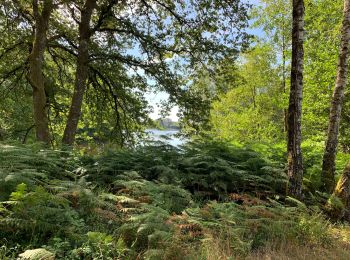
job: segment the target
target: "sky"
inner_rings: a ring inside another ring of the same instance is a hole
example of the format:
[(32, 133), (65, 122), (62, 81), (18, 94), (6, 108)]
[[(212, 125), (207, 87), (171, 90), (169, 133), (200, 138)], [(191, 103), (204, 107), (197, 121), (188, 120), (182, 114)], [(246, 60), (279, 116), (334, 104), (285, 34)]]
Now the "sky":
[[(149, 103), (153, 108), (153, 112), (151, 114), (150, 112), (150, 117), (155, 120), (156, 119), (157, 119), (160, 117), (159, 112), (160, 112), (160, 108), (158, 104), (162, 101), (167, 100), (168, 100), (169, 95), (167, 93), (163, 92), (157, 92), (159, 93), (154, 93), (146, 94), (146, 98)], [(171, 110), (169, 115), (168, 118), (169, 118), (173, 121), (178, 121), (178, 117), (177, 115), (179, 108), (178, 106), (174, 106)]]
[[(160, 118), (160, 113), (159, 115), (160, 109), (159, 104), (161, 101), (165, 101), (167, 100), (169, 95), (167, 93), (163, 92), (160, 92), (156, 93), (150, 93), (146, 94), (146, 98), (149, 103), (153, 108), (153, 112), (149, 114), (152, 119), (156, 119)], [(173, 121), (178, 121), (179, 118), (178, 118), (177, 114), (179, 110), (179, 106), (174, 106), (171, 110), (169, 115), (168, 117)], [(248, 29), (249, 33), (257, 36), (261, 36), (262, 34), (262, 30), (258, 28), (254, 28), (256, 29)], [(260, 4), (260, 0), (247, 0), (247, 2), (255, 6)]]

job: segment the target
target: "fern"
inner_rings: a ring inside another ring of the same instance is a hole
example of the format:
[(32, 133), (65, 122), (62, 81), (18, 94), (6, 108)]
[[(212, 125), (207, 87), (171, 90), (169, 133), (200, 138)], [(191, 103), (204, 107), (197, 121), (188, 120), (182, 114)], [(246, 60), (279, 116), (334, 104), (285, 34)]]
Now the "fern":
[(287, 179), (283, 169), (263, 159), (261, 155), (251, 150), (242, 148), (238, 148), (225, 144), (212, 142), (206, 143), (197, 142), (187, 145), (180, 149), (160, 144), (153, 146), (148, 146), (140, 147), (134, 150), (125, 150), (114, 152), (110, 152), (91, 162), (91, 167), (87, 167), (87, 179), (103, 186), (106, 186), (113, 190), (116, 184), (115, 180), (126, 171), (131, 172), (136, 172), (143, 178), (147, 180), (165, 184), (183, 186), (194, 194), (200, 199), (216, 199), (225, 200), (228, 193), (239, 192), (265, 193), (267, 196), (272, 193), (283, 194)]
[(23, 183), (27, 184), (29, 189), (33, 188), (37, 185), (46, 185), (50, 180), (58, 178), (62, 180), (66, 179), (71, 180), (75, 178), (75, 174), (72, 172), (76, 167), (78, 162), (71, 156), (65, 152), (48, 150), (43, 150), (35, 146), (8, 146), (0, 144), (0, 188), (0, 200), (7, 200), (11, 192), (15, 189), (18, 184)]
[(42, 248), (37, 248), (39, 249), (27, 250), (23, 253), (19, 255), (19, 259), (23, 259), (24, 260), (28, 259), (33, 260), (43, 260), (41, 259), (49, 260), (53, 260), (55, 259), (55, 255), (52, 253)]
[[(183, 257), (194, 248), (199, 250), (211, 241), (230, 245), (235, 252), (244, 255), (253, 249), (268, 245), (269, 241), (302, 241), (317, 244), (328, 243), (329, 235), (328, 230), (329, 224), (319, 212), (312, 210), (299, 202), (287, 200), (289, 206), (283, 204), (284, 200), (275, 201), (270, 197), (283, 198), (286, 177), (283, 167), (266, 159), (260, 154), (246, 148), (238, 148), (230, 145), (213, 142), (206, 143), (196, 142), (180, 148), (176, 148), (158, 143), (129, 150), (119, 150), (92, 157), (75, 158), (73, 153), (43, 150), (39, 147), (32, 146), (4, 147), (0, 152), (1, 163), (0, 168), (0, 240), (6, 247), (0, 254), (10, 259), (29, 248), (44, 248), (53, 253), (60, 259), (135, 259), (139, 257)], [(178, 254), (179, 250), (188, 251), (182, 255)]]

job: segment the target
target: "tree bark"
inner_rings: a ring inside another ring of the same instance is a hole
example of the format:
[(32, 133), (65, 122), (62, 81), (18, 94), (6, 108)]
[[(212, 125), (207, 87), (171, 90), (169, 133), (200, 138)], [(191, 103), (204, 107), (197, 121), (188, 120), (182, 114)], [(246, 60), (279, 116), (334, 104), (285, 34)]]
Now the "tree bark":
[(323, 158), (322, 174), (321, 175), (322, 184), (321, 188), (323, 191), (331, 193), (333, 191), (335, 184), (335, 162), (338, 143), (338, 137), (342, 106), (344, 97), (344, 93), (347, 82), (349, 52), (350, 34), (350, 0), (344, 0), (343, 20), (341, 34), (341, 42), (338, 62), (337, 75), (330, 111), (328, 131), (325, 152)]
[[(286, 92), (286, 42), (284, 34), (282, 33), (282, 90), (285, 95)], [(283, 111), (284, 132), (287, 132), (288, 130), (288, 112), (287, 108), (284, 108)], [(284, 25), (283, 27), (283, 31), (284, 32)]]
[(38, 0), (33, 0), (33, 10), (35, 21), (35, 30), (32, 50), (29, 56), (29, 69), (28, 78), (33, 90), (33, 107), (36, 136), (37, 140), (49, 144), (50, 142), (50, 138), (48, 118), (48, 113), (47, 98), (45, 93), (44, 84), (43, 66), (44, 54), (46, 47), (46, 39), (50, 16), (53, 9), (53, 0), (44, 0), (43, 3), (42, 12), (39, 11)]
[(292, 41), (292, 47), (291, 82), (289, 102), (288, 115), (288, 175), (289, 177), (288, 194), (297, 198), (302, 198), (303, 163), (302, 161), (301, 142), (301, 127), (302, 105), (303, 74), (303, 66), (304, 52), (303, 48), (304, 38), (304, 0), (293, 0), (293, 18)]
[(90, 39), (92, 31), (91, 32), (90, 24), (92, 13), (96, 6), (96, 0), (86, 0), (86, 1), (81, 13), (81, 20), (79, 26), (79, 41), (76, 72), (75, 85), (69, 113), (64, 133), (62, 143), (69, 145), (73, 145), (78, 124), (81, 113), (82, 104), (85, 91), (86, 87), (86, 83), (88, 76), (89, 44)]
[(350, 220), (350, 163), (348, 163), (343, 172), (341, 177), (338, 182), (336, 187), (333, 193), (333, 196), (337, 197), (342, 203), (342, 207), (336, 207), (333, 205), (328, 205), (330, 208), (332, 217), (336, 219), (343, 219)]

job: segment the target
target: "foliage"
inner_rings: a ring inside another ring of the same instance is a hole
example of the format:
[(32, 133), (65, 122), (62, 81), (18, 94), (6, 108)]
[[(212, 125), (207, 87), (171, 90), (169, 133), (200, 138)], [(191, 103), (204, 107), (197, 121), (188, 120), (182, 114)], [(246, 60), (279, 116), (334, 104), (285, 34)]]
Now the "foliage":
[[(113, 141), (121, 146), (132, 143), (137, 135), (141, 134), (144, 126), (148, 124), (150, 107), (146, 99), (148, 93), (161, 91), (169, 94), (170, 99), (166, 107), (176, 104), (192, 111), (201, 98), (185, 90), (187, 79), (196, 68), (203, 65), (207, 67), (226, 58), (235, 59), (240, 50), (246, 47), (249, 37), (245, 30), (248, 25), (248, 5), (243, 1), (221, 1), (193, 0), (187, 3), (181, 0), (171, 1), (126, 1), (122, 2), (97, 0), (92, 14), (88, 47), (89, 55), (85, 98), (82, 110), (82, 117), (79, 122), (78, 143)], [(0, 10), (0, 29), (4, 38), (0, 46), (0, 94), (3, 101), (0, 105), (1, 138), (11, 137), (25, 142), (34, 138), (31, 98), (33, 92), (26, 76), (28, 68), (27, 62), (34, 37), (32, 31), (37, 25), (34, 18), (35, 2), (18, 1), (2, 3)], [(59, 145), (71, 101), (72, 91), (74, 84), (79, 42), (79, 17), (86, 1), (52, 1), (54, 7), (49, 22), (42, 73), (45, 79), (45, 93), (47, 100), (51, 133), (55, 144)], [(38, 1), (39, 11), (42, 6), (42, 1)]]
[[(302, 126), (303, 140), (302, 144), (304, 171), (302, 202), (286, 196), (286, 130), (288, 88), (290, 79), (292, 13), (289, 0), (263, 0), (248, 14), (249, 4), (239, 0), (96, 1), (91, 21), (90, 40), (88, 44), (87, 78), (83, 104), (77, 133), (76, 148), (59, 150), (73, 89), (79, 44), (79, 21), (85, 1), (56, 1), (49, 23), (42, 71), (52, 140), (51, 149), (40, 144), (24, 145), (35, 140), (32, 110), (33, 90), (28, 81), (28, 56), (33, 44), (33, 30), (38, 24), (33, 19), (36, 2), (41, 9), (43, 1), (16, 1), (3, 2), (0, 7), (0, 29), (2, 38), (0, 48), (0, 142), (0, 166), (0, 259), (7, 259), (44, 257), (62, 259), (246, 259), (283, 258), (286, 251), (307, 251), (302, 257), (330, 258), (330, 252), (336, 252), (334, 257), (350, 255), (347, 223), (331, 223), (347, 213), (346, 205), (337, 196), (319, 192), (321, 168), (331, 95), (335, 81), (341, 20), (342, 0), (305, 0), (306, 12), (305, 66)], [(182, 146), (174, 147), (165, 143), (143, 141), (144, 129), (150, 126), (166, 125), (168, 120), (150, 121), (149, 116), (151, 108), (147, 100), (150, 92), (166, 92), (170, 97), (163, 105), (163, 114), (174, 104), (179, 105), (179, 128), (189, 141)], [(337, 177), (350, 159), (349, 103), (346, 92), (339, 138), (340, 148), (337, 155)], [(245, 32), (248, 22), (257, 34), (253, 39)]]
[(24, 183), (30, 187), (34, 187), (34, 185), (45, 185), (50, 180), (57, 178), (69, 180), (73, 180), (75, 177), (72, 171), (77, 167), (77, 163), (74, 157), (69, 154), (68, 152), (55, 150), (45, 150), (39, 145), (25, 146), (0, 144), (0, 185), (3, 187), (0, 191), (0, 199), (5, 201), (18, 184)]
[[(305, 75), (304, 104), (309, 104), (304, 106), (303, 115), (303, 124), (307, 131), (304, 131), (305, 138), (312, 138), (317, 141), (324, 140), (324, 135), (327, 128), (329, 112), (329, 106), (335, 83), (339, 44), (340, 42), (340, 29), (342, 16), (338, 14), (342, 14), (343, 1), (338, 0), (334, 1), (325, 0), (319, 1), (310, 0), (306, 2), (306, 8), (310, 9), (305, 18), (308, 35), (305, 44)], [(318, 45), (321, 40), (323, 45)]]
[[(216, 97), (211, 102), (209, 128), (203, 128), (199, 133), (208, 133), (215, 138), (244, 144), (259, 143), (277, 144), (286, 141), (285, 124), (288, 92), (291, 55), (291, 0), (262, 0), (261, 4), (252, 9), (252, 29), (257, 29), (258, 33), (251, 47), (240, 54), (239, 63), (232, 63), (225, 64), (225, 68), (232, 77), (219, 80), (214, 76), (214, 81), (200, 74), (192, 85), (193, 90), (204, 89)], [(307, 9), (306, 16), (305, 67), (303, 103), (302, 130), (303, 141), (323, 145), (327, 128), (329, 112), (329, 106), (335, 82), (338, 53), (340, 38), (341, 15), (343, 6), (342, 1), (321, 0), (323, 1), (306, 0), (305, 5)], [(347, 152), (348, 134), (348, 98), (345, 99), (340, 129), (339, 142), (343, 152)], [(220, 91), (224, 87), (225, 91)]]
[[(238, 83), (237, 80), (225, 84), (231, 84), (229, 90), (218, 96), (218, 101), (214, 102), (212, 107), (211, 116), (212, 131), (214, 136), (217, 136), (225, 140), (238, 140), (243, 143), (248, 143), (253, 141), (262, 142), (267, 142), (283, 140), (283, 102), (280, 101), (283, 94), (283, 90), (281, 81), (278, 76), (278, 71), (275, 67), (277, 55), (270, 45), (262, 43), (255, 46), (242, 56), (243, 63), (238, 69), (238, 74), (241, 79)], [(219, 82), (218, 87), (223, 83)]]
[(101, 185), (108, 185), (113, 189), (113, 180), (118, 176), (125, 171), (136, 171), (143, 177), (149, 180), (158, 181), (169, 184), (177, 184), (181, 185), (195, 194), (198, 199), (211, 199), (216, 198), (225, 199), (230, 192), (242, 192), (247, 191), (262, 194), (283, 193), (286, 182), (286, 177), (282, 167), (276, 164), (272, 164), (263, 159), (260, 154), (248, 149), (235, 147), (219, 142), (197, 142), (183, 147), (180, 150), (170, 146), (162, 144), (151, 146), (141, 147), (133, 151), (127, 151), (123, 150), (116, 152), (108, 153), (100, 158), (97, 158), (96, 162), (89, 162), (94, 165), (87, 172), (87, 176), (88, 180), (101, 183)]
[(82, 226), (81, 220), (79, 220), (77, 213), (69, 209), (69, 204), (68, 200), (59, 196), (55, 196), (49, 193), (39, 186), (32, 192), (28, 192), (24, 183), (18, 185), (16, 191), (11, 194), (9, 201), (2, 202), (1, 210), (4, 218), (1, 222), (1, 229), (4, 237), (8, 237), (12, 232), (12, 238), (20, 238), (24, 240), (28, 240), (33, 239), (34, 233), (36, 239), (41, 240), (45, 238), (49, 234), (55, 233), (59, 236), (61, 232), (68, 237), (74, 237), (75, 232)]
[(40, 248), (39, 249), (27, 250), (23, 253), (19, 255), (19, 259), (36, 260), (53, 260), (55, 259), (54, 254), (44, 249)]
[[(278, 162), (273, 163), (274, 151), (264, 157), (251, 149), (214, 142), (202, 143), (190, 143), (183, 148), (176, 148), (166, 145), (143, 146), (138, 149), (111, 151), (95, 158), (86, 156), (75, 159), (73, 154), (67, 154), (62, 158), (58, 152), (52, 154), (48, 151), (29, 146), (13, 146), (4, 148), (2, 155), (19, 159), (12, 169), (19, 181), (10, 193), (1, 200), (0, 215), (0, 234), (3, 245), (0, 250), (0, 255), (5, 259), (12, 259), (26, 250), (43, 248), (61, 259), (133, 259), (139, 256), (149, 259), (158, 259), (169, 258), (175, 259), (194, 258), (200, 255), (208, 259), (208, 250), (218, 241), (217, 252), (229, 252), (229, 255), (244, 256), (262, 248), (275, 247), (288, 242), (299, 244), (311, 244), (317, 247), (330, 246), (330, 242), (333, 238), (329, 232), (331, 226), (320, 211), (307, 206), (298, 201), (284, 200), (281, 188), (285, 183), (285, 178)], [(38, 171), (45, 173), (45, 181), (36, 180)], [(32, 168), (31, 174), (23, 176), (20, 169)], [(35, 164), (35, 160), (28, 160), (28, 157), (40, 158), (40, 163)], [(10, 159), (4, 164), (3, 169), (9, 170)], [(6, 186), (7, 182), (0, 182), (1, 189)], [(209, 201), (213, 197), (220, 201)], [(61, 172), (70, 172), (62, 176)], [(229, 185), (236, 182), (238, 186)]]
[(266, 204), (251, 206), (242, 206), (232, 203), (210, 203), (203, 208), (189, 209), (186, 211), (190, 220), (210, 228), (212, 232), (218, 232), (215, 234), (230, 236), (231, 241), (230, 245), (234, 247), (233, 251), (239, 252), (243, 254), (247, 254), (252, 249), (267, 245), (273, 241), (278, 241), (279, 243), (290, 242), (305, 243), (303, 242), (326, 245), (330, 242), (329, 225), (321, 216), (314, 213), (306, 212), (302, 208), (292, 207), (286, 207), (278, 203), (272, 201), (269, 208)]

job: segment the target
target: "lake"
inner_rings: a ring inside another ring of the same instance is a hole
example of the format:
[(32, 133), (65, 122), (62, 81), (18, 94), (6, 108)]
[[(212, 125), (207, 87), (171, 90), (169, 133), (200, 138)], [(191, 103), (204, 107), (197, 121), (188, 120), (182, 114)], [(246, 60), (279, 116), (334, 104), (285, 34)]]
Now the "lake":
[(187, 141), (186, 140), (175, 135), (179, 133), (179, 130), (168, 130), (150, 129), (146, 129), (145, 132), (149, 134), (149, 139), (153, 141), (161, 141), (168, 144), (175, 146), (178, 146), (183, 144)]

